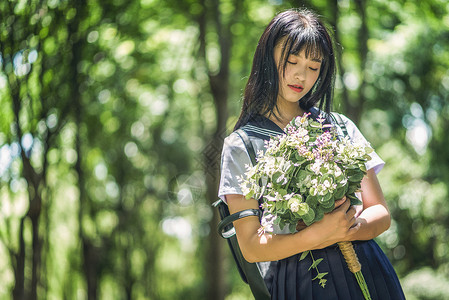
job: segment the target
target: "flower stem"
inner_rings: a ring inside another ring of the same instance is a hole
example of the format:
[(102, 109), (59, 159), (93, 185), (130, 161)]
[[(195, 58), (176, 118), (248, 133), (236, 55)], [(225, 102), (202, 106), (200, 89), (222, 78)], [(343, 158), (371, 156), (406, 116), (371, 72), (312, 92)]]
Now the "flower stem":
[(338, 245), (344, 257), (349, 269), (355, 276), (359, 286), (365, 299), (366, 300), (371, 300), (370, 294), (365, 280), (361, 271), (361, 265), (358, 259), (353, 246), (352, 242), (339, 242)]

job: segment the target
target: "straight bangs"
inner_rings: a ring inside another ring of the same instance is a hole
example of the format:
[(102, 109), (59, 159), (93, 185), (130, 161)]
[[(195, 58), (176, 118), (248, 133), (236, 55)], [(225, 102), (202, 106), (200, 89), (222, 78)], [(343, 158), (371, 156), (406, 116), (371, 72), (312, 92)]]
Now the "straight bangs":
[(306, 59), (316, 59), (322, 61), (322, 67), (325, 63), (325, 58), (332, 54), (327, 44), (327, 40), (325, 36), (321, 35), (319, 31), (310, 27), (305, 29), (307, 30), (300, 29), (292, 31), (284, 37), (284, 44), (281, 55), (281, 61), (277, 62), (282, 66), (283, 73), (285, 74), (285, 70), (287, 63), (289, 55), (296, 55), (303, 51)]

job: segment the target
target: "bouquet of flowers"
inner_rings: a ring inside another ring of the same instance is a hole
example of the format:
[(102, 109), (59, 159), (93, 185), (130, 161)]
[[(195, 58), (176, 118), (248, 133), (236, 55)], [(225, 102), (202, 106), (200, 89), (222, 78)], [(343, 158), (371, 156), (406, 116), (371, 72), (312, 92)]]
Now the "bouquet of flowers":
[[(351, 200), (351, 205), (362, 204), (355, 194), (360, 188), (362, 179), (366, 173), (365, 162), (371, 159), (369, 155), (373, 150), (364, 144), (358, 144), (353, 142), (347, 137), (338, 140), (336, 128), (328, 124), (324, 124), (324, 118), (319, 118), (315, 121), (308, 118), (308, 114), (294, 118), (285, 129), (286, 133), (272, 138), (266, 142), (266, 152), (260, 151), (257, 155), (257, 164), (253, 166), (247, 166), (247, 171), (241, 179), (241, 188), (246, 198), (263, 199), (262, 204), (264, 215), (260, 232), (273, 232), (273, 225), (277, 225), (281, 228), (288, 226), (290, 233), (296, 232), (298, 224), (303, 223), (307, 226), (322, 219), (325, 213), (331, 212), (335, 206), (335, 201), (345, 196)], [(354, 273), (366, 299), (370, 299), (368, 290), (362, 274), (360, 265), (350, 242), (338, 243), (351, 271)], [(310, 254), (313, 262), (309, 270), (313, 268), (317, 271), (317, 276), (313, 279), (320, 279), (320, 285), (324, 288), (326, 281), (323, 277), (328, 273), (319, 273), (317, 266), (322, 259), (315, 260), (311, 251), (302, 252), (300, 261)]]

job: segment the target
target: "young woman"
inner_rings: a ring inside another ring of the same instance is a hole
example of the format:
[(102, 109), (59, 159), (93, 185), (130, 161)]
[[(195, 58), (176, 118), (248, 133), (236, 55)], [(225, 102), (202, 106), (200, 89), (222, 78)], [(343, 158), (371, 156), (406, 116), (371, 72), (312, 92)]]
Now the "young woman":
[[(354, 276), (348, 269), (339, 249), (335, 244), (341, 241), (352, 241), (360, 262), (372, 299), (405, 299), (400, 284), (393, 268), (383, 252), (372, 239), (390, 227), (390, 214), (376, 175), (385, 164), (376, 153), (371, 153), (372, 158), (367, 164), (368, 171), (362, 182), (362, 194), (363, 208), (350, 207), (350, 202), (344, 198), (336, 202), (336, 210), (325, 215), (323, 219), (293, 234), (288, 234), (281, 228), (275, 228), (275, 234), (259, 234), (260, 222), (256, 216), (244, 218), (234, 222), (239, 245), (246, 260), (250, 262), (276, 261), (264, 279), (273, 299), (364, 299)], [(264, 135), (282, 133), (285, 126), (295, 117), (310, 111), (312, 116), (330, 113), (335, 69), (335, 60), (332, 41), (325, 26), (312, 12), (305, 10), (288, 10), (277, 15), (268, 25), (261, 37), (255, 53), (251, 73), (245, 90), (242, 110), (235, 129), (249, 124), (254, 130), (248, 134), (256, 152), (264, 149)], [(257, 199), (246, 200), (242, 194), (238, 178), (246, 172), (245, 165), (252, 164), (241, 138), (234, 132), (225, 139), (222, 157), (222, 170), (219, 195), (228, 205), (231, 214), (240, 211), (259, 207)], [(311, 264), (310, 258), (299, 261), (300, 253), (311, 249), (315, 259), (325, 258), (319, 265), (320, 272), (327, 272), (327, 283), (324, 288), (319, 285), (318, 280), (311, 280), (316, 275), (308, 269)], [(367, 142), (353, 122), (342, 115), (350, 139)]]

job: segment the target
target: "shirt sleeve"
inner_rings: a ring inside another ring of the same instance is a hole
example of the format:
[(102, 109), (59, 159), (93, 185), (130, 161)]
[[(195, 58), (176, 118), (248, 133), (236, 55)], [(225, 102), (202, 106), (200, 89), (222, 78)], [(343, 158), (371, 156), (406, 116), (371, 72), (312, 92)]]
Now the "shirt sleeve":
[(246, 171), (246, 166), (252, 164), (245, 146), (241, 138), (235, 133), (233, 133), (226, 138), (225, 137), (221, 159), (221, 175), (218, 196), (226, 203), (226, 199), (225, 195), (230, 194), (243, 194), (240, 186), (239, 177), (243, 176)]
[[(344, 123), (345, 123), (348, 134), (352, 141), (359, 143), (363, 143), (371, 147), (370, 143), (369, 143), (363, 135), (358, 128), (350, 119), (345, 116), (341, 114), (340, 114), (342, 118)], [(369, 154), (371, 158), (372, 159), (365, 163), (367, 170), (374, 169), (374, 172), (377, 174), (381, 171), (385, 164), (385, 163), (374, 150), (373, 152)]]

